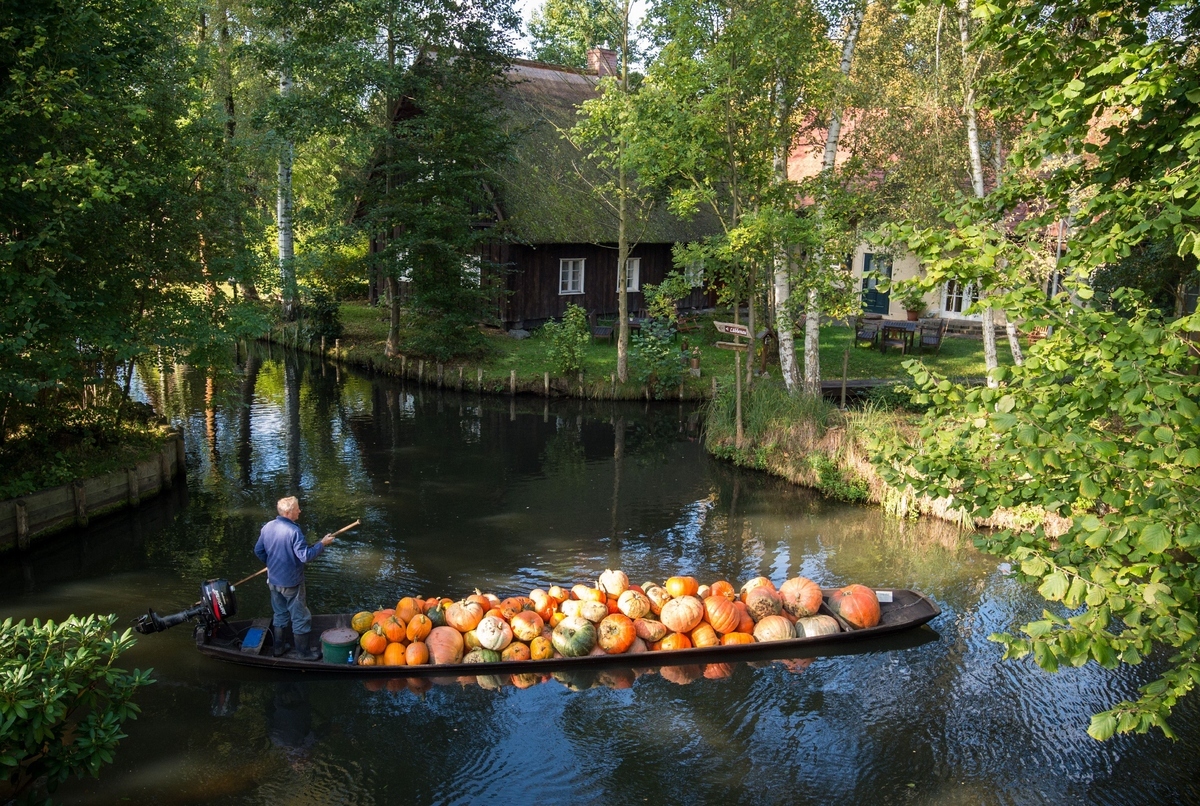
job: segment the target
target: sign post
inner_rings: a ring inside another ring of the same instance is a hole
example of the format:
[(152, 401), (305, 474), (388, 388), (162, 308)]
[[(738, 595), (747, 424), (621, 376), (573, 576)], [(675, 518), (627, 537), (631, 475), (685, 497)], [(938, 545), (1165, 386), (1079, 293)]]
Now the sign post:
[(718, 322), (714, 321), (714, 325), (719, 333), (733, 336), (734, 342), (717, 342), (716, 347), (733, 351), (735, 371), (735, 419), (736, 423), (735, 442), (736, 449), (741, 450), (744, 446), (744, 437), (742, 408), (741, 354), (748, 351), (748, 345), (740, 342), (740, 338), (744, 337), (748, 338), (750, 334), (747, 326), (736, 323)]

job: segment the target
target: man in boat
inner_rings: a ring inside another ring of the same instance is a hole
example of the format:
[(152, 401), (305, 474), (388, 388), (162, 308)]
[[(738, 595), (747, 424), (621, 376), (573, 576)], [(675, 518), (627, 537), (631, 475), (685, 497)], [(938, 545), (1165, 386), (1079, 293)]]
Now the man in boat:
[[(304, 578), (304, 565), (319, 555), (335, 538), (329, 533), (311, 547), (297, 523), (301, 512), (297, 497), (284, 497), (277, 502), (278, 517), (263, 526), (254, 549), (255, 554), (266, 566), (273, 613), (273, 652), (276, 657), (285, 654), (294, 642), (295, 650), (288, 656), (306, 660), (317, 660), (321, 654), (313, 644), (311, 634), (311, 613), (307, 606)], [(293, 635), (288, 639), (287, 632)]]

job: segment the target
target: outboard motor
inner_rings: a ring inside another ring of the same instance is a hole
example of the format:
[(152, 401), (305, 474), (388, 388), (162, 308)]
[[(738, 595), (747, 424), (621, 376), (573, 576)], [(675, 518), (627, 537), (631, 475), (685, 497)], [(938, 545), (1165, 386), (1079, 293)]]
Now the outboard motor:
[(167, 616), (160, 616), (151, 609), (148, 614), (137, 619), (133, 628), (142, 635), (163, 631), (186, 621), (197, 620), (207, 631), (236, 615), (236, 599), (233, 586), (226, 579), (212, 579), (204, 582), (200, 587), (200, 601), (187, 609)]

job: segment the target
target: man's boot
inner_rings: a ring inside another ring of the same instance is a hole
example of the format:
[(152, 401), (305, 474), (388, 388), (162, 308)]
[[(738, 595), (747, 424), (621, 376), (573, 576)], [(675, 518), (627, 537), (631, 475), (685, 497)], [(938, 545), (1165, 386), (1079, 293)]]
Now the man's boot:
[(292, 629), (290, 625), (285, 627), (272, 626), (273, 653), (273, 657), (280, 657), (292, 649)]
[(311, 633), (297, 633), (294, 635), (295, 643), (295, 652), (289, 653), (288, 657), (302, 660), (313, 661), (320, 659), (321, 654), (316, 648), (312, 646), (312, 637)]

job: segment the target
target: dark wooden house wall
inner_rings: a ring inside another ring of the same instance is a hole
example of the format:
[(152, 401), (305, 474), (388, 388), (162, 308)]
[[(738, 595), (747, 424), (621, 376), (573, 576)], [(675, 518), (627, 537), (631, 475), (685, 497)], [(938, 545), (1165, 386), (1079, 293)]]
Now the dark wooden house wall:
[[(501, 266), (502, 277), (496, 277), (497, 285), (508, 290), (497, 302), (498, 318), (508, 327), (532, 327), (562, 316), (568, 305), (573, 303), (603, 318), (617, 316), (619, 303), (617, 289), (617, 245), (577, 244), (554, 244), (533, 246), (518, 244), (492, 244), (485, 251), (484, 258)], [(639, 291), (629, 293), (629, 311), (634, 315), (645, 307), (644, 296), (640, 289), (647, 285), (660, 283), (673, 266), (671, 244), (638, 244), (629, 256), (641, 259)], [(559, 294), (560, 259), (585, 259), (583, 294)], [(698, 288), (679, 304), (684, 310), (712, 307), (712, 296)]]

